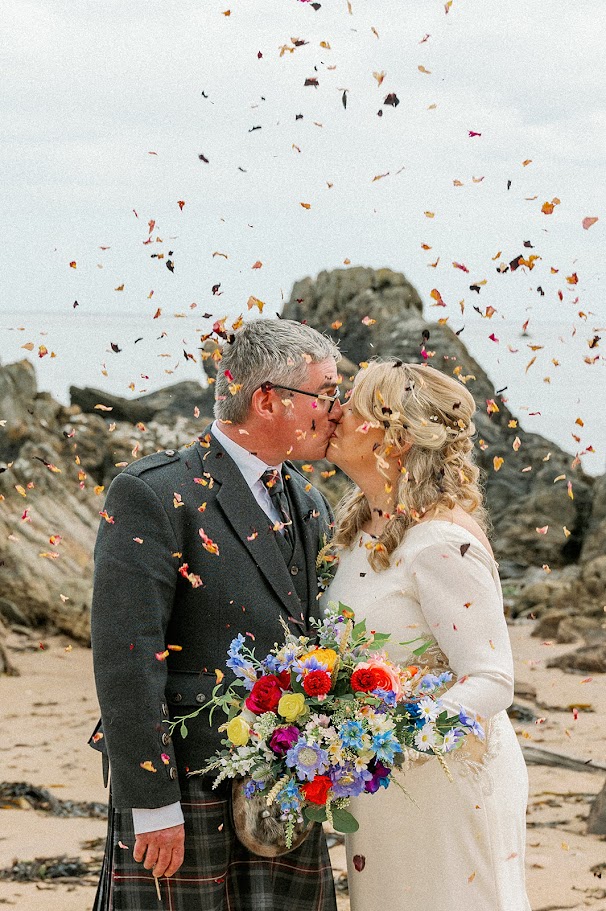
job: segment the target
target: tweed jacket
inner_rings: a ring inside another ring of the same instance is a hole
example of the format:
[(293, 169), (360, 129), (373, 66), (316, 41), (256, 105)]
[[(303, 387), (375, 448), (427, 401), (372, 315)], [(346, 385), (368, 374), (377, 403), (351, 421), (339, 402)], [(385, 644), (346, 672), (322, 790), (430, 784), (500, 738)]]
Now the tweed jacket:
[[(109, 756), (114, 806), (121, 808), (166, 806), (180, 799), (179, 776), (200, 768), (219, 746), (222, 735), (215, 729), (225, 717), (215, 712), (212, 729), (206, 711), (188, 723), (188, 736), (169, 735), (168, 722), (176, 716), (187, 715), (208, 700), (217, 682), (216, 668), (226, 673), (226, 684), (231, 679), (224, 662), (230, 641), (242, 632), (261, 658), (283, 637), (280, 617), (295, 631), (304, 631), (310, 616), (318, 616), (316, 558), (333, 519), (324, 497), (288, 462), (283, 470), (305, 551), (305, 566), (289, 571), (267, 516), (256, 502), (238, 468), (208, 429), (198, 442), (179, 451), (168, 450), (144, 458), (127, 467), (110, 485), (96, 543), (91, 629), (94, 669), (102, 720), (92, 744)], [(298, 570), (306, 572), (310, 603), (302, 604), (293, 585), (293, 573)]]

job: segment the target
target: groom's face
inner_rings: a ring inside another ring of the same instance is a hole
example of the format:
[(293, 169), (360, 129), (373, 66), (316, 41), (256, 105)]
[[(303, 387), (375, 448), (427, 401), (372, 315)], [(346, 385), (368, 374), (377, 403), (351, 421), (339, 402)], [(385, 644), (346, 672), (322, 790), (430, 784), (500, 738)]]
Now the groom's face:
[(306, 379), (295, 385), (301, 392), (292, 392), (276, 389), (285, 406), (284, 411), (278, 420), (275, 429), (284, 446), (285, 457), (292, 460), (318, 460), (324, 457), (331, 436), (341, 417), (341, 406), (338, 399), (333, 403), (322, 398), (315, 398), (307, 393), (330, 396), (336, 394), (339, 379), (335, 360), (331, 358), (319, 363), (309, 365)]

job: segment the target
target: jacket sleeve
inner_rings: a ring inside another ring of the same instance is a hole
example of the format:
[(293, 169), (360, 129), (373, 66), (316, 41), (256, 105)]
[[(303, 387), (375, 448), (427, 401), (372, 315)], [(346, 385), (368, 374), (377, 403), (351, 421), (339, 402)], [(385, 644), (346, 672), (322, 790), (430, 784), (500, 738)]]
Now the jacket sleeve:
[(420, 607), (435, 640), (446, 657), (457, 681), (440, 699), (454, 715), (462, 708), (485, 720), (510, 706), (513, 698), (513, 661), (508, 631), (498, 590), (488, 564), (489, 558), (478, 545), (471, 544), (463, 556), (459, 546), (450, 541), (425, 547), (413, 560), (412, 567)]
[(180, 800), (180, 793), (173, 745), (168, 736), (168, 713), (165, 697), (167, 670), (162, 655), (166, 648), (166, 631), (172, 608), (177, 576), (175, 558), (171, 555), (178, 550), (178, 543), (164, 507), (151, 487), (138, 476), (123, 473), (115, 478), (109, 490), (95, 548), (95, 565), (91, 625), (94, 671), (111, 774), (113, 803), (119, 808), (152, 808), (165, 806)]

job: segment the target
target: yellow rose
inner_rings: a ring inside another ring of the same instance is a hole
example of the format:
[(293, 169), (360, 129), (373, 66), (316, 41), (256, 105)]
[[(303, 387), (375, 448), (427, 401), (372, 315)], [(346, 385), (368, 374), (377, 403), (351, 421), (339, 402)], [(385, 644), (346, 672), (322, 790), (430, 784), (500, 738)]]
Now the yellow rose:
[(302, 714), (306, 711), (305, 698), (302, 693), (285, 693), (280, 699), (278, 706), (278, 712), (287, 722), (293, 722)]
[(338, 657), (337, 653), (333, 649), (321, 648), (311, 650), (311, 651), (302, 656), (301, 660), (312, 656), (321, 664), (325, 667), (328, 673), (332, 673), (333, 669)]
[(249, 724), (242, 715), (238, 715), (230, 720), (226, 727), (227, 736), (231, 743), (236, 746), (243, 746), (247, 744), (250, 738), (250, 733)]

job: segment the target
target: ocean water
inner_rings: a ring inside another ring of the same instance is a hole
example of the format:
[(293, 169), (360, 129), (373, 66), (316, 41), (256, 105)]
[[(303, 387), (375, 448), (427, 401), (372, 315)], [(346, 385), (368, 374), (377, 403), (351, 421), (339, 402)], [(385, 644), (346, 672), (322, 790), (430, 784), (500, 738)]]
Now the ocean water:
[[(132, 315), (89, 313), (72, 310), (65, 312), (0, 313), (0, 362), (4, 365), (27, 357), (35, 366), (39, 389), (49, 391), (58, 401), (69, 404), (69, 385), (94, 387), (123, 397), (133, 397), (189, 378), (204, 382), (199, 350), (201, 335), (210, 331), (212, 321), (194, 313), (166, 314), (155, 320), (148, 314)], [(460, 338), (491, 378), (497, 390), (506, 388), (503, 394), (523, 429), (541, 434), (572, 454), (582, 453), (582, 464), (586, 472), (596, 475), (606, 472), (606, 362), (600, 342), (593, 342), (601, 327), (552, 321), (534, 322), (523, 335), (520, 322), (479, 319), (468, 321)]]

